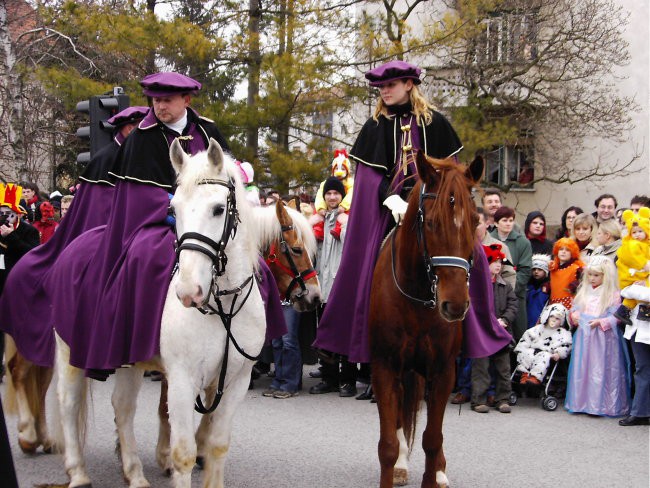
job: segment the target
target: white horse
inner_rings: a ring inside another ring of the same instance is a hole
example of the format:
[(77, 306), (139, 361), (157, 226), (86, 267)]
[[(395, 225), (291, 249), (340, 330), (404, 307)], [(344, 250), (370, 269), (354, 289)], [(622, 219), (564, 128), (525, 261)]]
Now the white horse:
[[(112, 400), (114, 408), (124, 475), (131, 488), (148, 487), (136, 449), (133, 422), (137, 397), (144, 369), (165, 370), (169, 386), (168, 402), (171, 448), (169, 452), (159, 452), (158, 463), (173, 466), (173, 479), (175, 487), (190, 487), (192, 470), (197, 454), (193, 417), (195, 399), (204, 392), (207, 413), (203, 438), (205, 463), (203, 487), (223, 487), (225, 457), (229, 448), (233, 416), (247, 391), (254, 358), (261, 350), (265, 335), (265, 318), (264, 307), (254, 275), (258, 261), (256, 226), (234, 163), (212, 139), (207, 151), (190, 158), (175, 140), (170, 149), (171, 161), (178, 175), (178, 187), (171, 204), (175, 212), (179, 246), (178, 270), (170, 283), (161, 323), (160, 356), (130, 368), (117, 369)], [(70, 478), (70, 488), (91, 487), (82, 456), (85, 392), (83, 371), (69, 365), (69, 347), (57, 336), (57, 358), (58, 390), (65, 449), (65, 466)], [(205, 315), (192, 307), (200, 307)]]

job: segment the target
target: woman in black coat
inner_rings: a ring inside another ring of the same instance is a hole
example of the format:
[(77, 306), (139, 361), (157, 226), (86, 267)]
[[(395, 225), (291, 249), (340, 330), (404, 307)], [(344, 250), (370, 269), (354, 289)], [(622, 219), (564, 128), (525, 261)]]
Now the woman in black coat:
[(526, 236), (531, 244), (533, 254), (546, 254), (552, 256), (553, 248), (553, 242), (546, 238), (546, 222), (545, 217), (541, 211), (534, 211), (529, 213), (525, 221), (524, 230)]

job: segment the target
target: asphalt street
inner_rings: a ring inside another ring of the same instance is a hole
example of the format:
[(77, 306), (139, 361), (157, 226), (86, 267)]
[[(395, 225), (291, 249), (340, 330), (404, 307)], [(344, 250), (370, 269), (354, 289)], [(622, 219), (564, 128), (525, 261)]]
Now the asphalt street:
[[(454, 488), (495, 487), (619, 487), (644, 488), (649, 487), (649, 453), (650, 431), (648, 427), (619, 427), (616, 419), (570, 414), (560, 408), (552, 412), (542, 410), (538, 400), (524, 398), (519, 401), (511, 414), (502, 414), (494, 410), (487, 414), (477, 414), (465, 406), (448, 405), (444, 425), (445, 449), (448, 465), (447, 474)], [(378, 486), (379, 466), (377, 459), (378, 419), (376, 405), (351, 398), (340, 398), (337, 394), (309, 395), (306, 390), (318, 381), (308, 377), (306, 366), (303, 392), (298, 397), (279, 399), (262, 397), (261, 392), (271, 381), (266, 376), (258, 380), (236, 416), (231, 449), (226, 469), (226, 486), (233, 488), (256, 488), (369, 487)], [(93, 382), (86, 461), (94, 488), (115, 488), (125, 486), (118, 459), (114, 452), (115, 439), (110, 397), (113, 382), (109, 379), (106, 383)], [(157, 438), (157, 405), (160, 384), (145, 379), (136, 419), (136, 433), (146, 476), (154, 487), (170, 487), (172, 481), (163, 475), (155, 462), (155, 445)], [(8, 417), (7, 421), (20, 488), (67, 483), (61, 455), (25, 455), (17, 448), (16, 417)], [(419, 486), (424, 466), (424, 456), (417, 440), (410, 459), (410, 487)], [(192, 487), (201, 487), (200, 471), (195, 470)], [(419, 433), (423, 428), (423, 414), (419, 423)]]

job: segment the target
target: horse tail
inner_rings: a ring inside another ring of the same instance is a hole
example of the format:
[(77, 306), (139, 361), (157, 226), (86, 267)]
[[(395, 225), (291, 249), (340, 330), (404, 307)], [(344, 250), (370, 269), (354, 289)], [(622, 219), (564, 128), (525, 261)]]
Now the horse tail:
[(424, 396), (424, 379), (414, 371), (410, 370), (404, 374), (403, 379), (402, 417), (402, 425), (410, 455), (414, 441), (416, 428), (417, 418)]
[(10, 335), (6, 334), (5, 337), (5, 351), (4, 351), (7, 368), (5, 376), (6, 382), (6, 388), (3, 397), (3, 406), (5, 413), (13, 415), (18, 414), (18, 406), (16, 396), (16, 392), (10, 367), (9, 366), (10, 362), (17, 354), (17, 348), (14, 341)]

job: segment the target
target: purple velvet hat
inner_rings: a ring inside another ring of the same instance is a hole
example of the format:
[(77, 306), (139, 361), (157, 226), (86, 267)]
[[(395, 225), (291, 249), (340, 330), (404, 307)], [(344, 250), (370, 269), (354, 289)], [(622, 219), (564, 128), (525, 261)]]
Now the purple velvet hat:
[(149, 107), (143, 106), (134, 106), (126, 108), (107, 120), (107, 122), (116, 127), (121, 126), (125, 124), (137, 122), (143, 119), (149, 111)]
[(201, 83), (191, 78), (176, 72), (161, 72), (146, 76), (139, 82), (143, 88), (143, 92), (146, 96), (153, 97), (162, 97), (177, 94), (195, 94), (201, 87)]
[(365, 73), (365, 76), (369, 81), (370, 86), (377, 87), (389, 82), (400, 79), (412, 79), (416, 85), (421, 83), (419, 76), (421, 72), (420, 68), (404, 61), (397, 60), (393, 60), (377, 67)]

